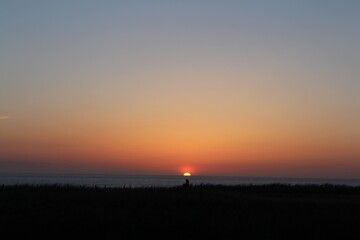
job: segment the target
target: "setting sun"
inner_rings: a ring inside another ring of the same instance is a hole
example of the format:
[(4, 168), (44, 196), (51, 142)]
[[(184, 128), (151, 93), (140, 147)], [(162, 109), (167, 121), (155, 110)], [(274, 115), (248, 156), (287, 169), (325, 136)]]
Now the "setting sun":
[(182, 175), (185, 176), (191, 176), (191, 173), (187, 172), (186, 172)]

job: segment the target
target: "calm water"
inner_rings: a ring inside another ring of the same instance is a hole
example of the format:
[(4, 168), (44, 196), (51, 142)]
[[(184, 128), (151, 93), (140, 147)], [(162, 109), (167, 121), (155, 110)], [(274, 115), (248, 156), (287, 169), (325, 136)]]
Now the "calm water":
[[(15, 174), (0, 174), (0, 185), (9, 185), (28, 184), (32, 185), (51, 184), (57, 184), (64, 185), (68, 184), (78, 186), (119, 187), (149, 187), (153, 186), (158, 187), (165, 186), (163, 187), (179, 186), (185, 182), (185, 177), (181, 176), (142, 175), (99, 175), (101, 174), (63, 175), (58, 174), (50, 175)], [(327, 183), (354, 186), (360, 186), (360, 179), (321, 179), (299, 178), (275, 178), (253, 177), (244, 177), (200, 176), (187, 177), (190, 181), (190, 184), (198, 185), (199, 184), (220, 184), (227, 185), (250, 184), (269, 184), (273, 183), (296, 184), (323, 184)]]

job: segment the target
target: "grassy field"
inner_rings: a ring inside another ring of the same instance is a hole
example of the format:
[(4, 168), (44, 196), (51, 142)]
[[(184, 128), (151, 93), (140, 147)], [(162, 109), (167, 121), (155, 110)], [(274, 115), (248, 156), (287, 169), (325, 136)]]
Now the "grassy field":
[(96, 188), (65, 186), (0, 186), (0, 236), (8, 236), (1, 239), (14, 239), (20, 237), (24, 239), (94, 239), (168, 239), (326, 239), (330, 238), (343, 239), (360, 239), (360, 187), (351, 187), (328, 185), (289, 185), (273, 184), (257, 186), (247, 185), (236, 186), (202, 185), (188, 187), (156, 188)]

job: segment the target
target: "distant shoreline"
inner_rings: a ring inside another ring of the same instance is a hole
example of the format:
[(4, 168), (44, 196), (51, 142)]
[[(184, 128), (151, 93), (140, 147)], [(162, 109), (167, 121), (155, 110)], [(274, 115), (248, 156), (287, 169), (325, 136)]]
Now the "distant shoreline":
[(83, 192), (90, 191), (120, 191), (133, 190), (141, 192), (142, 191), (184, 191), (193, 192), (206, 190), (227, 192), (226, 191), (242, 193), (257, 194), (266, 194), (270, 193), (291, 194), (295, 193), (306, 194), (334, 194), (332, 195), (341, 194), (351, 194), (360, 195), (360, 186), (352, 186), (340, 184), (294, 184), (272, 183), (267, 184), (241, 184), (235, 185), (213, 184), (191, 184), (186, 187), (182, 184), (175, 186), (146, 186), (134, 187), (125, 185), (120, 187), (95, 186), (64, 184), (22, 184), (8, 185), (0, 184), (0, 189), (3, 191), (11, 190), (18, 191), (26, 190), (43, 191), (51, 191), (56, 190), (60, 192), (69, 190)]
[(111, 187), (121, 187), (125, 186), (138, 187), (172, 187), (180, 185), (184, 183), (186, 178), (188, 178), (192, 184), (198, 185), (202, 184), (223, 185), (232, 185), (251, 184), (258, 185), (279, 183), (277, 184), (289, 184), (293, 185), (298, 184), (330, 184), (337, 185), (360, 186), (360, 179), (342, 179), (310, 178), (296, 178), (274, 177), (252, 177), (230, 176), (196, 176), (186, 177), (178, 175), (142, 175), (88, 174), (9, 174), (11, 173), (3, 174), (0, 173), (0, 185), (17, 185), (21, 184), (36, 185), (50, 184), (84, 186)]

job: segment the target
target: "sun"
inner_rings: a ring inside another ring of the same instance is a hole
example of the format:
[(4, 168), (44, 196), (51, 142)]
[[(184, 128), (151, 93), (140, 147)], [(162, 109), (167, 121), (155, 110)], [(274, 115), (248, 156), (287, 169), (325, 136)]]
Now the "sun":
[(191, 176), (191, 173), (187, 172), (186, 172), (182, 175), (185, 176)]

